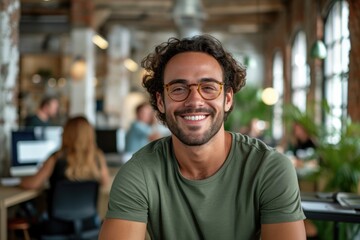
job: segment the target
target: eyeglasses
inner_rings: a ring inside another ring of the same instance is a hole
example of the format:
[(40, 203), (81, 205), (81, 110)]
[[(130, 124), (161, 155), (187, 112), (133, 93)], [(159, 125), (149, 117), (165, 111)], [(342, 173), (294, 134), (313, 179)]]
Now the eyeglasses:
[(189, 96), (191, 91), (191, 87), (193, 86), (197, 86), (197, 90), (201, 97), (205, 100), (212, 100), (218, 97), (220, 94), (222, 90), (224, 83), (213, 80), (212, 81), (208, 81), (202, 82), (195, 84), (189, 84), (178, 82), (177, 82), (166, 84), (163, 86), (166, 88), (168, 95), (173, 101), (180, 102), (186, 100)]

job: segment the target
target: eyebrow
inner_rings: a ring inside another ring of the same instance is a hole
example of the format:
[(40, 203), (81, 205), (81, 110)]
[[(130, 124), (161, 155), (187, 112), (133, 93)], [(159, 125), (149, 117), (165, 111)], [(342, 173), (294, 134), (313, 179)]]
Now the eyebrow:
[[(175, 80), (171, 80), (168, 84), (167, 82), (168, 86), (170, 84), (180, 83), (184, 84), (188, 84), (188, 80), (184, 79), (173, 79)], [(217, 80), (213, 78), (201, 78), (199, 82), (218, 82), (222, 83), (222, 82)]]

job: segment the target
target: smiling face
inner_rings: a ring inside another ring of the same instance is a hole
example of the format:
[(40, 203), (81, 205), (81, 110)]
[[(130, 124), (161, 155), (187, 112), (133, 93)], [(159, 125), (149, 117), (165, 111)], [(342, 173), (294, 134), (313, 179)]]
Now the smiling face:
[[(181, 102), (176, 102), (169, 98), (168, 94), (165, 89), (164, 96), (164, 100), (159, 93), (157, 97), (157, 102), (159, 110), (166, 115), (166, 120), (168, 127), (175, 137), (179, 139), (183, 144), (191, 146), (197, 146), (205, 144), (223, 128), (224, 117), (224, 113), (230, 109), (232, 102), (233, 93), (231, 90), (225, 94), (223, 89), (218, 97), (212, 100), (204, 100), (198, 92), (196, 86), (192, 86), (190, 94), (187, 99)], [(223, 72), (219, 63), (211, 56), (207, 54), (198, 52), (186, 52), (175, 55), (167, 64), (164, 71), (164, 84), (176, 82), (186, 82), (186, 84), (198, 84), (199, 82), (216, 80), (223, 83)]]

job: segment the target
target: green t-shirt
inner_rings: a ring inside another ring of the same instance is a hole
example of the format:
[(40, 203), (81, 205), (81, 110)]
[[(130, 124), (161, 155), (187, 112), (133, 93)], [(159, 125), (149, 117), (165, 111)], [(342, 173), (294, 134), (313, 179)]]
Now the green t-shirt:
[(152, 239), (177, 239), (190, 240), (199, 239), (213, 240), (260, 239), (260, 228), (262, 223), (275, 223), (301, 220), (305, 218), (301, 207), (300, 194), (295, 170), (291, 162), (283, 155), (268, 147), (260, 141), (240, 134), (232, 133), (233, 139), (230, 153), (222, 167), (212, 176), (203, 180), (187, 180), (180, 173), (173, 151), (170, 136), (151, 143), (140, 150), (119, 171), (114, 181), (110, 194), (109, 207), (106, 218), (117, 218), (147, 223), (148, 231)]

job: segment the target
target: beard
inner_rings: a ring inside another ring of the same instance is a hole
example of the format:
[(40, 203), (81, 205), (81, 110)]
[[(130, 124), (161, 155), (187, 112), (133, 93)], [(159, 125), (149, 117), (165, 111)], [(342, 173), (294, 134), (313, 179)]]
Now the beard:
[[(166, 114), (166, 122), (169, 129), (172, 133), (175, 136), (184, 144), (188, 146), (199, 146), (205, 144), (210, 141), (211, 138), (218, 133), (223, 124), (224, 120), (224, 112), (221, 112), (217, 117), (214, 110), (210, 109), (200, 108), (202, 109), (188, 109), (180, 111), (177, 111), (174, 113), (175, 117), (185, 113), (195, 113), (199, 112), (204, 113), (209, 113), (208, 118), (212, 119), (210, 126), (205, 132), (200, 135), (196, 134), (186, 134), (185, 132), (177, 123), (174, 117), (167, 113)], [(189, 131), (194, 132), (200, 129), (202, 126), (191, 126), (187, 128)]]

